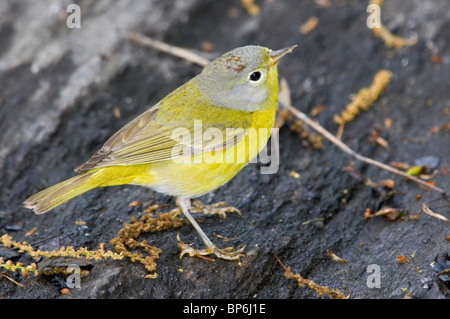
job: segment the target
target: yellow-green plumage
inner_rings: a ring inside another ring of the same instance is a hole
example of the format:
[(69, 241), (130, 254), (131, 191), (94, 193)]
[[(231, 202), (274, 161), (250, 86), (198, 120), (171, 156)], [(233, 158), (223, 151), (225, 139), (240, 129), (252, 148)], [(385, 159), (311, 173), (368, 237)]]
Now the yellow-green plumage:
[[(202, 195), (219, 187), (227, 182), (233, 177), (265, 147), (270, 134), (259, 137), (259, 128), (270, 130), (273, 126), (277, 106), (278, 88), (277, 60), (270, 55), (271, 50), (261, 47), (249, 47), (232, 50), (211, 63), (204, 69), (202, 73), (170, 94), (156, 105), (140, 115), (111, 137), (99, 151), (87, 162), (76, 169), (81, 174), (38, 193), (25, 200), (25, 206), (32, 209), (38, 214), (43, 213), (87, 191), (99, 187), (127, 184), (143, 185), (170, 195), (189, 198)], [(200, 149), (200, 155), (193, 156), (190, 164), (173, 162), (173, 149), (181, 146), (171, 135), (175, 128), (183, 127), (195, 135), (194, 123), (200, 119), (203, 131), (211, 126), (222, 131), (224, 137), (227, 128), (253, 129), (256, 133), (256, 147), (249, 148), (249, 141), (242, 134), (236, 145), (232, 143), (233, 151), (226, 147), (212, 152)], [(226, 163), (198, 163), (196, 156), (204, 156), (208, 153), (220, 156), (225, 152)], [(256, 69), (266, 78), (261, 84), (246, 87), (248, 80), (248, 73)], [(232, 161), (230, 156), (241, 156), (245, 153), (245, 158), (235, 158), (239, 161)]]

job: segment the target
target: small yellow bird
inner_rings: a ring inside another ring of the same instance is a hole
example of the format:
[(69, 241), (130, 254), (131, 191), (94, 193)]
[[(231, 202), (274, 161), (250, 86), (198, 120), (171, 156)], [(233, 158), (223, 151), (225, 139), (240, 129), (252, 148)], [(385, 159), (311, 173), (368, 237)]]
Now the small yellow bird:
[(95, 188), (128, 184), (145, 186), (162, 193), (177, 197), (176, 204), (200, 235), (207, 248), (203, 250), (184, 249), (181, 254), (204, 255), (214, 253), (218, 258), (237, 260), (242, 256), (243, 248), (236, 250), (229, 248), (220, 249), (207, 237), (190, 213), (193, 209), (202, 210), (206, 207), (190, 201), (221, 186), (230, 180), (264, 148), (270, 136), (276, 113), (279, 92), (277, 64), (284, 55), (291, 52), (296, 46), (274, 51), (260, 46), (245, 46), (230, 51), (208, 64), (201, 73), (171, 93), (158, 103), (134, 119), (117, 132), (84, 164), (74, 170), (80, 174), (29, 197), (24, 203), (25, 207), (33, 209), (36, 214), (42, 214), (77, 196)]

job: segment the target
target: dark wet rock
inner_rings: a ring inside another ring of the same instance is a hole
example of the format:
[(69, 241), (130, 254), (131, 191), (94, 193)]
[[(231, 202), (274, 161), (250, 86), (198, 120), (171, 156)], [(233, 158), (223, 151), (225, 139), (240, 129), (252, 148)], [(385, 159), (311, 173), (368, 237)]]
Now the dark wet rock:
[[(111, 250), (110, 241), (132, 216), (138, 218), (147, 204), (174, 204), (173, 199), (136, 186), (122, 186), (93, 190), (44, 215), (37, 216), (21, 206), (28, 196), (74, 175), (73, 168), (85, 162), (115, 131), (179, 86), (200, 72), (200, 68), (179, 59), (129, 42), (128, 33), (137, 32), (180, 46), (200, 51), (205, 41), (213, 43), (213, 56), (246, 44), (258, 44), (277, 49), (295, 44), (300, 46), (279, 65), (279, 74), (289, 82), (294, 106), (308, 113), (320, 104), (326, 108), (314, 118), (331, 132), (338, 130), (332, 118), (344, 109), (352, 94), (370, 85), (378, 69), (393, 71), (392, 81), (377, 103), (345, 127), (342, 140), (360, 154), (388, 163), (395, 160), (412, 164), (419, 158), (430, 156), (440, 161), (434, 183), (449, 192), (450, 182), (443, 169), (450, 166), (450, 135), (444, 131), (431, 134), (432, 127), (440, 127), (449, 122), (450, 94), (448, 88), (450, 33), (447, 0), (388, 1), (382, 9), (382, 18), (390, 30), (405, 37), (418, 34), (419, 43), (397, 50), (387, 48), (366, 26), (366, 1), (332, 2), (331, 8), (323, 8), (310, 1), (257, 1), (261, 8), (259, 16), (249, 16), (239, 1), (160, 0), (148, 1), (79, 1), (82, 12), (82, 29), (67, 29), (63, 4), (31, 1), (1, 1), (0, 6), (0, 181), (0, 234), (8, 233), (16, 240), (44, 247), (45, 242), (58, 237), (58, 246), (97, 248), (102, 241)], [(247, 246), (242, 264), (179, 257), (176, 238), (178, 231), (183, 241), (200, 246), (201, 242), (193, 228), (188, 227), (140, 236), (163, 251), (157, 262), (157, 279), (143, 279), (148, 274), (142, 265), (128, 260), (96, 262), (70, 296), (61, 296), (64, 275), (30, 278), (32, 285), (18, 273), (8, 275), (25, 285), (23, 290), (0, 276), (0, 293), (7, 298), (316, 298), (318, 294), (287, 279), (271, 251), (295, 272), (331, 288), (337, 288), (358, 298), (391, 298), (410, 293), (418, 298), (448, 298), (448, 291), (430, 266), (438, 254), (448, 251), (448, 223), (425, 214), (414, 220), (389, 221), (382, 217), (364, 220), (366, 208), (376, 209), (386, 202), (382, 192), (373, 189), (343, 170), (350, 158), (326, 141), (324, 151), (305, 147), (297, 135), (284, 126), (280, 132), (281, 166), (275, 175), (260, 175), (260, 165), (251, 164), (225, 186), (201, 198), (208, 203), (224, 200), (242, 210), (242, 216), (231, 214), (225, 219), (212, 216), (202, 218), (202, 228), (221, 246)], [(448, 202), (411, 182), (374, 167), (356, 163), (354, 170), (376, 182), (389, 178), (395, 181), (394, 191), (388, 194), (389, 204), (406, 209), (411, 216), (419, 212), (423, 203), (432, 203), (439, 213), (449, 218)], [(386, 117), (392, 119), (392, 127), (381, 132), (389, 148), (380, 147), (371, 141), (371, 131), (383, 128)], [(381, 288), (369, 288), (367, 267), (372, 264), (380, 266)], [(318, 26), (307, 35), (299, 34), (299, 26), (312, 16), (318, 16)], [(327, 248), (348, 262), (338, 263), (328, 258)], [(146, 205), (130, 208), (127, 204), (138, 200)], [(212, 233), (235, 239), (224, 243)], [(409, 258), (402, 266), (395, 260), (400, 255)], [(38, 230), (28, 238), (24, 235), (35, 226)], [(433, 63), (432, 56), (440, 56), (443, 63)], [(14, 260), (33, 261), (26, 257), (14, 256)], [(290, 176), (292, 171), (299, 172), (299, 180)], [(115, 116), (115, 108), (120, 108), (120, 119)]]

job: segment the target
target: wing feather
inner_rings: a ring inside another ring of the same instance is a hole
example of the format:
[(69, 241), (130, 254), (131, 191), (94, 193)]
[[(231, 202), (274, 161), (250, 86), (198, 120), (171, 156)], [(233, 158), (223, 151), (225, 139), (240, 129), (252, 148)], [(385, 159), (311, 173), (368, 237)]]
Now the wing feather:
[(222, 140), (209, 142), (199, 141), (199, 137), (202, 138), (203, 134), (194, 134), (194, 127), (188, 128), (189, 134), (189, 138), (177, 139), (172, 134), (177, 127), (167, 126), (161, 123), (157, 119), (157, 114), (159, 109), (158, 104), (133, 120), (126, 125), (109, 139), (107, 141), (100, 150), (93, 155), (87, 162), (75, 169), (75, 171), (80, 172), (87, 171), (94, 168), (121, 165), (137, 165), (177, 158), (212, 150), (216, 151), (225, 149), (233, 146), (246, 135), (246, 130), (236, 130), (235, 135), (226, 134), (224, 129), (220, 130), (225, 138)]

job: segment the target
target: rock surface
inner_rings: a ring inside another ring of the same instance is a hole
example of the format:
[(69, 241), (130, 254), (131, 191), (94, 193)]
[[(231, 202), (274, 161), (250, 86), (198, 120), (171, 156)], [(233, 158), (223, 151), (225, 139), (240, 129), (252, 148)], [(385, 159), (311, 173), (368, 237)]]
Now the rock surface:
[[(201, 52), (205, 42), (213, 43), (213, 52), (208, 57), (248, 44), (260, 44), (275, 49), (297, 44), (298, 48), (279, 65), (279, 72), (290, 84), (293, 105), (308, 114), (320, 104), (325, 109), (314, 118), (333, 133), (338, 129), (332, 116), (341, 112), (350, 101), (350, 96), (370, 84), (378, 69), (389, 69), (394, 75), (387, 89), (373, 106), (345, 127), (342, 140), (359, 153), (386, 163), (394, 161), (410, 163), (430, 155), (439, 162), (434, 182), (449, 193), (450, 185), (448, 171), (450, 155), (448, 74), (450, 70), (450, 15), (447, 0), (387, 1), (382, 10), (382, 19), (389, 30), (404, 37), (416, 34), (419, 39), (417, 45), (391, 50), (366, 27), (366, 3), (361, 1), (332, 1), (331, 7), (322, 7), (312, 1), (257, 1), (261, 12), (253, 17), (236, 1), (202, 1), (196, 0), (160, 1), (79, 1), (81, 12), (81, 29), (69, 29), (66, 24), (68, 1), (28, 1), (0, 2), (0, 180), (0, 236), (7, 232), (15, 240), (27, 242), (42, 250), (52, 245), (97, 248), (102, 241), (111, 250), (110, 241), (131, 217), (139, 217), (147, 204), (175, 204), (173, 199), (137, 186), (122, 186), (93, 190), (44, 215), (37, 216), (21, 206), (28, 196), (74, 175), (73, 168), (84, 162), (119, 128), (199, 72), (200, 68), (177, 58), (131, 42), (128, 37), (131, 32), (138, 32), (169, 43)], [(157, 279), (143, 279), (147, 272), (142, 265), (128, 260), (96, 262), (69, 297), (60, 294), (66, 279), (57, 275), (26, 279), (18, 273), (1, 271), (24, 285), (25, 289), (0, 276), (0, 295), (7, 298), (317, 298), (317, 293), (286, 278), (272, 251), (294, 272), (325, 286), (336, 288), (357, 298), (400, 298), (406, 295), (418, 298), (450, 298), (449, 284), (439, 279), (430, 264), (449, 250), (449, 224), (425, 214), (416, 219), (390, 221), (383, 217), (363, 219), (366, 208), (376, 210), (384, 205), (402, 209), (410, 216), (418, 213), (425, 202), (436, 212), (450, 218), (448, 199), (379, 169), (355, 162), (355, 171), (376, 182), (386, 179), (395, 180), (394, 190), (370, 187), (342, 169), (348, 165), (349, 157), (327, 141), (324, 151), (304, 146), (301, 139), (286, 126), (280, 130), (281, 165), (276, 175), (261, 175), (259, 164), (251, 164), (226, 185), (201, 199), (207, 203), (225, 201), (241, 210), (244, 215), (231, 214), (225, 219), (212, 216), (202, 218), (202, 228), (219, 246), (230, 246), (212, 233), (236, 239), (230, 242), (237, 247), (247, 245), (241, 264), (184, 257), (180, 261), (176, 238), (178, 231), (185, 242), (201, 247), (201, 242), (193, 228), (188, 225), (176, 230), (141, 235), (143, 239), (162, 250), (157, 266)], [(373, 263), (380, 267), (380, 288), (369, 288), (367, 267)], [(318, 17), (318, 26), (306, 35), (299, 33), (300, 26), (312, 16)], [(29, 263), (27, 256), (8, 250), (0, 250), (0, 257)], [(389, 143), (385, 149), (371, 140), (373, 129)], [(327, 254), (328, 249), (348, 262), (334, 262)], [(140, 200), (145, 205), (129, 208), (128, 203)], [(407, 256), (406, 264), (398, 264), (396, 256)], [(386, 118), (393, 120), (390, 129), (385, 128)], [(35, 227), (37, 231), (29, 237), (24, 235)], [(291, 171), (299, 172), (300, 178), (290, 176)]]

